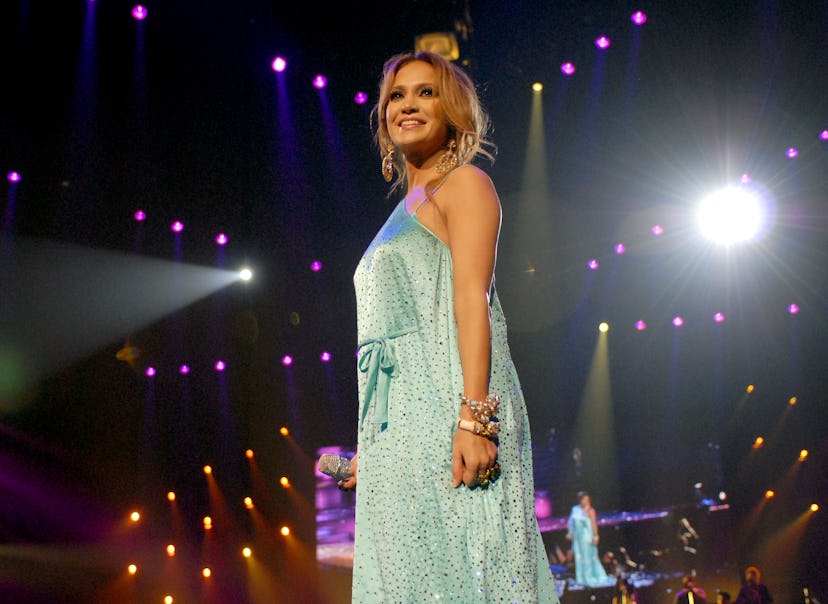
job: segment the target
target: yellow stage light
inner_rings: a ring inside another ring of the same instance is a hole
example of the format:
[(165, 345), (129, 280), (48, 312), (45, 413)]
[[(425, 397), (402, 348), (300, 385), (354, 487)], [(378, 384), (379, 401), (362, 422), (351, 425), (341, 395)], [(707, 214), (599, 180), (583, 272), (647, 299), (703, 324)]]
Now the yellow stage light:
[(254, 506), (253, 501), (251, 497), (245, 497), (244, 502), (245, 507), (248, 509), (253, 509)]
[(543, 84), (539, 82), (534, 82), (532, 86), (532, 90), (535, 92), (541, 92), (543, 89)]
[(757, 436), (753, 444), (753, 449), (757, 449), (762, 447), (764, 443), (764, 438), (761, 436)]
[(208, 578), (211, 576), (212, 572), (210, 568), (205, 566), (202, 570), (202, 575), (204, 578)]
[(173, 544), (169, 544), (166, 548), (167, 555), (170, 557), (174, 557), (176, 552), (176, 548)]
[(768, 489), (765, 493), (765, 498), (768, 499), (774, 498), (776, 494), (775, 491)]
[(253, 459), (254, 455), (254, 453), (252, 449), (247, 449), (245, 453), (246, 457), (249, 459)]
[(793, 397), (790, 397), (788, 402), (790, 406), (794, 406), (797, 402), (798, 400), (796, 396), (791, 396)]
[(211, 475), (212, 473), (212, 467), (209, 465), (205, 465), (203, 468), (205, 475)]
[(598, 328), (601, 333), (605, 333), (609, 331), (609, 324), (606, 322), (601, 322), (598, 327)]
[(174, 600), (172, 596), (170, 595), (166, 595), (164, 598), (164, 604), (173, 604)]
[(750, 394), (751, 393), (753, 392), (755, 388), (753, 384), (749, 384), (746, 389), (746, 392)]
[(242, 550), (242, 555), (247, 558), (251, 557), (252, 556), (252, 552), (251, 548), (245, 546)]
[(811, 503), (810, 510), (813, 512), (815, 512), (819, 510), (819, 505), (815, 503), (813, 503), (812, 505)]
[(141, 514), (137, 511), (133, 511), (130, 515), (130, 519), (134, 522), (138, 522), (141, 518)]
[(203, 519), (203, 525), (205, 530), (209, 530), (213, 528), (212, 522), (212, 518), (209, 516), (205, 516)]
[(808, 457), (809, 453), (807, 449), (802, 449), (799, 454), (799, 461), (803, 461)]
[(131, 575), (135, 575), (136, 574), (138, 569), (136, 564), (130, 564), (127, 569), (129, 574)]
[(167, 497), (168, 501), (172, 502), (175, 501), (176, 497), (176, 496), (175, 492), (171, 491), (170, 490), (167, 494)]
[(282, 426), (279, 431), (282, 436), (287, 436), (289, 433), (288, 427)]
[(280, 530), (280, 532), (283, 536), (287, 536), (290, 535), (290, 528), (287, 526), (282, 526)]
[(282, 476), (279, 481), (281, 485), (285, 488), (291, 487), (289, 479), (285, 476)]

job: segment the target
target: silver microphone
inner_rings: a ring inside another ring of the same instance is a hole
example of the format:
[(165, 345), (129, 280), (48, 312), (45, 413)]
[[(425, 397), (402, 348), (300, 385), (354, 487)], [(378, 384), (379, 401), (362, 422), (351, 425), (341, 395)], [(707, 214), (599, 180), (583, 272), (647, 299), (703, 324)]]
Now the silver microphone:
[(320, 456), (318, 463), (318, 470), (323, 473), (338, 481), (343, 480), (352, 476), (351, 469), (351, 459), (333, 454), (324, 454)]

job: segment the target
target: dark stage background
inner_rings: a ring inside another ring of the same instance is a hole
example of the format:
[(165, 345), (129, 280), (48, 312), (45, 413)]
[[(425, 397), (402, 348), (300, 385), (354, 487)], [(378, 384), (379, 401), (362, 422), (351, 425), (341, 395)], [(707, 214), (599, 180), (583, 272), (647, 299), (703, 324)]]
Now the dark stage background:
[[(352, 446), (356, 437), (355, 309), (351, 279), (360, 255), (397, 200), (388, 197), (367, 120), (383, 61), (429, 31), (456, 31), (462, 56), (492, 116), (498, 161), (487, 167), (501, 195), (505, 217), (496, 278), (532, 420), (538, 488), (549, 491), (554, 516), (565, 516), (578, 489), (588, 488), (600, 513), (698, 507), (724, 490), (729, 508), (701, 534), (701, 554), (680, 564), (698, 569), (707, 589), (737, 586), (743, 566), (758, 563), (779, 602), (800, 601), (804, 586), (828, 600), (826, 497), (826, 299), (828, 144), (819, 134), (828, 128), (828, 5), (824, 2), (413, 2), (291, 6), (265, 1), (147, 3), (148, 19), (137, 23), (123, 0), (12, 1), (0, 23), (5, 82), (0, 98), (0, 170), (23, 176), (5, 186), (0, 312), (0, 594), (15, 602), (160, 601), (166, 588), (188, 601), (340, 601), (348, 578), (315, 566), (314, 459), (319, 446)], [(705, 241), (696, 230), (695, 207), (704, 194), (738, 182), (743, 173), (766, 192), (773, 225), (760, 241), (723, 248)], [(676, 526), (665, 521), (609, 540), (635, 550), (676, 547)], [(256, 570), (235, 552), (251, 540), (260, 543)], [(226, 272), (248, 265), (256, 275), (250, 283), (230, 282)], [(535, 81), (543, 82), (540, 124), (532, 113)], [(227, 520), (207, 537), (201, 519), (209, 513)], [(279, 77), (269, 67), (276, 54), (289, 60)], [(140, 527), (124, 521), (133, 508), (145, 512)], [(201, 567), (213, 565), (214, 585), (204, 588)], [(329, 78), (323, 93), (310, 86), (318, 72)], [(174, 560), (163, 552), (172, 535), (180, 546)], [(640, 28), (629, 21), (636, 9), (649, 17)], [(570, 78), (558, 70), (565, 60), (578, 68)], [(613, 42), (605, 51), (592, 44), (600, 34)], [(352, 102), (357, 90), (368, 92), (367, 106)], [(246, 510), (242, 499), (253, 492), (257, 511)], [(123, 576), (132, 560), (140, 561), (136, 577)], [(168, 228), (175, 219), (186, 225), (178, 236)], [(223, 249), (213, 241), (219, 231), (230, 239)], [(600, 320), (612, 325), (606, 337), (596, 332)], [(276, 534), (282, 524), (292, 527), (290, 540)]]

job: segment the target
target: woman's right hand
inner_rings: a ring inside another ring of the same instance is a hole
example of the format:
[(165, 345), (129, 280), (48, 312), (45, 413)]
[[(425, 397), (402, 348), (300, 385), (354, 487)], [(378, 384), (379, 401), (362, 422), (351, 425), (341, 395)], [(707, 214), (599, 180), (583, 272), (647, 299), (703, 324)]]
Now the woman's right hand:
[(357, 482), (357, 477), (358, 455), (355, 455), (351, 460), (350, 464), (351, 476), (338, 481), (337, 485), (340, 490), (347, 491), (351, 491), (355, 490)]

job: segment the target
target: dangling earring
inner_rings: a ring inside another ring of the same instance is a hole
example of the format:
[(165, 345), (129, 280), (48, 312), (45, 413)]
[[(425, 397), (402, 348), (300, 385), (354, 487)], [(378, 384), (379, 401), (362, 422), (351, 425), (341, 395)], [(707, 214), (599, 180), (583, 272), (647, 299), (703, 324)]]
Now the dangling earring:
[(386, 182), (391, 182), (393, 175), (395, 147), (390, 142), (387, 148), (387, 154), (382, 158), (381, 167), (382, 174)]
[(453, 138), (450, 142), (447, 150), (440, 159), (436, 167), (436, 170), (438, 174), (442, 175), (450, 171), (456, 167), (458, 163), (458, 156), (456, 150), (456, 142)]

